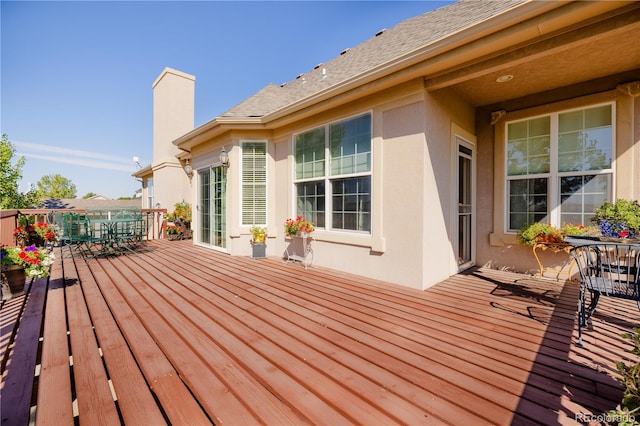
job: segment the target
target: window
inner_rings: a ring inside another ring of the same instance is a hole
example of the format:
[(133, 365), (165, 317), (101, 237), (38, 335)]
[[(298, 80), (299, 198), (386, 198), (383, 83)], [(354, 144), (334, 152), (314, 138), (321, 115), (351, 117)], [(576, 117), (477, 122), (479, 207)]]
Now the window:
[(267, 146), (266, 142), (261, 141), (257, 142), (242, 142), (242, 225), (266, 225), (267, 219), (267, 173), (266, 169), (267, 153)]
[(613, 134), (613, 105), (607, 104), (579, 110), (562, 112), (520, 121), (507, 123), (506, 160), (507, 182), (507, 227), (509, 231), (516, 231), (533, 222), (548, 222), (558, 226), (564, 223), (574, 223), (588, 225), (595, 209), (607, 199), (611, 199), (612, 182)]
[(297, 202), (297, 214), (305, 217), (313, 222), (316, 227), (330, 229), (366, 232), (371, 232), (371, 114), (365, 114), (360, 116), (333, 123), (298, 134), (294, 136), (295, 183)]
[(147, 196), (148, 202), (148, 206), (149, 210), (154, 208), (154, 203), (153, 205), (154, 199), (154, 194), (153, 178), (147, 178), (146, 180)]

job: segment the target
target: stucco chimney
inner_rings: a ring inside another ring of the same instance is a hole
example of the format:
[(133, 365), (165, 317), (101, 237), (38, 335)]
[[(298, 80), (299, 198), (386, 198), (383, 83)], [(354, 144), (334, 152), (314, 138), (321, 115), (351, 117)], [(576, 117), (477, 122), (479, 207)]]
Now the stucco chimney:
[(191, 75), (166, 67), (153, 84), (153, 158), (154, 168), (164, 162), (179, 163), (175, 157), (179, 151), (171, 142), (194, 128), (195, 77)]
[(166, 67), (153, 84), (153, 155), (152, 168), (153, 172), (154, 204), (159, 203), (162, 208), (166, 208), (171, 212), (175, 203), (183, 201), (191, 202), (190, 182), (176, 156), (180, 151), (172, 142), (190, 131), (194, 129), (195, 77), (191, 75)]

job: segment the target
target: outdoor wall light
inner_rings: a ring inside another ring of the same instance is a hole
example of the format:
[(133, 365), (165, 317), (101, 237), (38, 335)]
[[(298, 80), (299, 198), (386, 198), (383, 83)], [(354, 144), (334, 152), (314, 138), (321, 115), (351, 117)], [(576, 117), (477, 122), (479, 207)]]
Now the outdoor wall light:
[(229, 158), (227, 153), (224, 147), (222, 147), (222, 150), (219, 156), (219, 160), (223, 167), (228, 168), (229, 166)]
[(499, 76), (496, 80), (496, 82), (501, 83), (507, 82), (513, 79), (514, 77), (513, 75), (509, 74)]
[(191, 165), (190, 164), (189, 159), (187, 159), (184, 166), (184, 170), (188, 177), (191, 179), (193, 175), (193, 169)]

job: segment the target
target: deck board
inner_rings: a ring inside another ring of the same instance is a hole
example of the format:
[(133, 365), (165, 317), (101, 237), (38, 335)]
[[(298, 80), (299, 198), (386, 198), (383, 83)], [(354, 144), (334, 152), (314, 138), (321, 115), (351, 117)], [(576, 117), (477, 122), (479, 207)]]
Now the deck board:
[(45, 316), (43, 328), (43, 340), (40, 364), (40, 372), (38, 381), (36, 426), (49, 425), (70, 424), (73, 420), (72, 390), (70, 364), (70, 357), (67, 331), (65, 297), (64, 293), (65, 285), (65, 280), (54, 280), (51, 276), (45, 311)]
[(24, 303), (20, 311), (21, 320), (10, 341), (10, 345), (6, 347), (8, 357), (2, 372), (2, 385), (0, 391), (2, 395), (0, 412), (2, 416), (2, 424), (11, 425), (20, 425), (29, 421), (32, 392), (35, 376), (35, 372), (41, 325), (43, 317), (44, 305), (47, 288), (47, 279), (27, 279), (25, 286), (25, 295), (20, 297)]
[[(63, 370), (69, 376), (69, 355), (73, 355), (74, 367), (101, 382), (112, 381), (117, 400), (97, 404), (115, 407), (122, 424), (140, 424), (146, 412), (154, 424), (321, 424), (496, 424), (500, 425), (575, 424), (577, 414), (600, 414), (618, 404), (622, 392), (613, 370), (616, 360), (638, 361), (621, 335), (640, 322), (635, 303), (604, 298), (584, 335), (585, 347), (577, 348), (576, 309), (578, 290), (576, 284), (534, 279), (514, 273), (477, 268), (455, 276), (423, 292), (372, 279), (317, 267), (305, 268), (274, 258), (256, 260), (232, 256), (193, 245), (190, 241), (152, 241), (145, 253), (88, 260), (65, 256), (66, 301), (55, 288), (49, 288), (44, 334), (41, 375), (38, 389), (37, 424), (55, 424), (54, 398), (41, 394), (64, 378)], [(71, 323), (71, 354), (51, 354), (54, 345), (68, 344), (66, 336), (52, 335), (61, 315), (49, 310), (62, 307)], [(98, 410), (79, 404), (89, 389), (73, 382), (79, 403), (78, 424), (90, 424), (86, 410)], [(103, 362), (94, 354), (84, 359), (81, 354), (88, 348), (101, 349)], [(91, 343), (72, 342), (80, 336)]]

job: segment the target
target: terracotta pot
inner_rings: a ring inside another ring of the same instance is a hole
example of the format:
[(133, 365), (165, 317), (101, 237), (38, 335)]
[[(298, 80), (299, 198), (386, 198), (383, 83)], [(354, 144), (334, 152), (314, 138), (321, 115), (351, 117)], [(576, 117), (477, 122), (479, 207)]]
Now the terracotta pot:
[(551, 235), (541, 235), (536, 238), (536, 242), (541, 243), (553, 244), (562, 243), (565, 241), (561, 238), (556, 237)]
[(10, 266), (7, 270), (3, 272), (6, 278), (10, 288), (12, 294), (16, 294), (24, 291), (24, 287), (26, 282), (26, 272), (23, 266)]
[(43, 247), (45, 246), (45, 242), (44, 238), (43, 238), (36, 234), (37, 235), (31, 235), (28, 242), (28, 245), (34, 245), (37, 247)]

